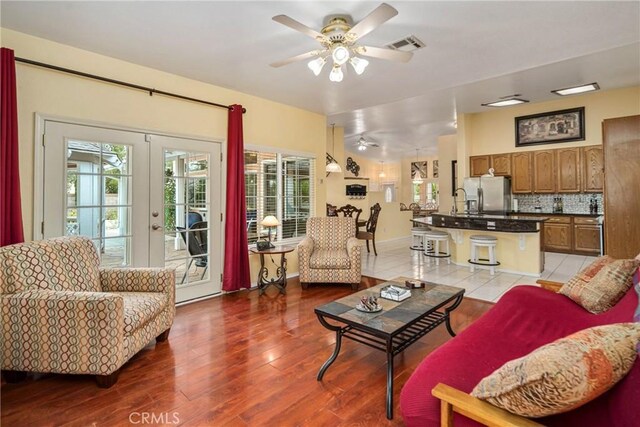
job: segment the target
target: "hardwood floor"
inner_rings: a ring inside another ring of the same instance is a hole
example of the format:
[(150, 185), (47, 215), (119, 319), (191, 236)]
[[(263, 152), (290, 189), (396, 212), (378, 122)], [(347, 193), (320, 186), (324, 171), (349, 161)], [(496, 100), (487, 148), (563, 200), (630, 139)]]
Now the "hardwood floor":
[[(156, 345), (152, 343), (130, 360), (121, 370), (118, 383), (110, 389), (98, 389), (92, 376), (55, 375), (29, 375), (26, 381), (18, 384), (1, 383), (1, 424), (8, 426), (68, 425), (73, 426), (106, 426), (152, 423), (156, 424), (195, 426), (340, 426), (403, 425), (398, 403), (401, 388), (423, 357), (450, 338), (443, 324), (395, 358), (394, 421), (387, 421), (385, 415), (386, 359), (384, 353), (345, 339), (340, 354), (321, 382), (315, 380), (320, 367), (333, 351), (336, 335), (320, 325), (313, 311), (314, 307), (351, 293), (350, 286), (312, 286), (303, 291), (296, 279), (290, 279), (286, 295), (279, 295), (273, 287), (260, 297), (257, 290), (239, 292), (178, 308), (168, 341)], [(490, 308), (491, 303), (466, 298), (452, 314), (452, 327), (459, 333)], [(378, 284), (380, 280), (363, 277), (361, 289)]]

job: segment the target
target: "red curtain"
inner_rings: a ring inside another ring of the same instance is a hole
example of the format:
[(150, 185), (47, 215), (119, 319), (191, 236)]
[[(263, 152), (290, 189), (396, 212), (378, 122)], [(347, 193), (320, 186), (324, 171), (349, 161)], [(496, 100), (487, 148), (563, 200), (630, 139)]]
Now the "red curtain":
[(19, 172), (17, 107), (15, 62), (13, 49), (0, 48), (0, 247), (24, 241), (21, 206)]
[(225, 238), (225, 249), (223, 283), (223, 291), (233, 291), (245, 288), (250, 288), (250, 279), (246, 222), (246, 212), (244, 166), (243, 129), (242, 121), (243, 109), (241, 105), (232, 105), (229, 111), (228, 122), (227, 155), (226, 215)]

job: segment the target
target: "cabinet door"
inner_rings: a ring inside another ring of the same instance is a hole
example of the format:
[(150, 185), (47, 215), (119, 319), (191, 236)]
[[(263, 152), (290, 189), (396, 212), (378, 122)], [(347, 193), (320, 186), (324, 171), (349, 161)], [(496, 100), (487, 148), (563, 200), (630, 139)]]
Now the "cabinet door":
[(555, 158), (553, 150), (542, 150), (533, 152), (533, 176), (534, 186), (533, 191), (536, 193), (555, 193)]
[(491, 166), (494, 170), (494, 174), (497, 176), (511, 176), (511, 153), (506, 153), (504, 154), (497, 154), (491, 156)]
[(570, 223), (563, 223), (555, 222), (552, 218), (544, 223), (544, 235), (545, 251), (555, 251), (569, 253), (572, 249), (572, 231)]
[(574, 245), (574, 251), (578, 252), (596, 254), (600, 254), (600, 238), (599, 227), (595, 218), (582, 218), (576, 217), (574, 220), (574, 233), (573, 237)]
[(555, 149), (556, 155), (557, 175), (556, 184), (557, 192), (562, 193), (578, 193), (581, 189), (580, 180), (581, 182), (580, 153), (582, 151), (578, 148)]
[(523, 153), (516, 153), (512, 154), (512, 192), (515, 194), (532, 193), (531, 160), (531, 152), (525, 152)]
[(490, 155), (485, 155), (481, 156), (470, 156), (470, 175), (475, 177), (480, 176), (487, 173), (490, 167)]
[(603, 154), (602, 146), (590, 146), (583, 148), (582, 157), (583, 169), (582, 190), (585, 192), (603, 192), (604, 171)]

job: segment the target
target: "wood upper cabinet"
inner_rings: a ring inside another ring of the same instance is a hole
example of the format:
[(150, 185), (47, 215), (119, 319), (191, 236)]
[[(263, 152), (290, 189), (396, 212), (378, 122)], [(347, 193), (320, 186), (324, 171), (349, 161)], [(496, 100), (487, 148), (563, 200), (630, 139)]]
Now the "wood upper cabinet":
[(554, 150), (539, 150), (533, 152), (533, 191), (536, 193), (556, 193), (555, 178), (556, 174), (555, 169), (555, 155)]
[(566, 148), (554, 150), (556, 153), (556, 164), (557, 168), (556, 183), (556, 189), (558, 193), (579, 193), (581, 190), (581, 167), (580, 156), (581, 152), (580, 148)]
[(582, 149), (582, 161), (583, 165), (582, 178), (582, 191), (587, 192), (603, 192), (604, 176), (604, 172), (603, 151), (602, 146), (589, 146)]
[(481, 156), (472, 156), (469, 158), (470, 162), (470, 176), (474, 177), (478, 177), (486, 174), (490, 167), (490, 155), (483, 155)]
[(502, 154), (491, 155), (491, 168), (493, 168), (495, 176), (512, 176), (511, 159), (511, 153), (506, 153)]
[(531, 152), (524, 152), (522, 153), (514, 153), (511, 155), (512, 165), (511, 171), (512, 181), (512, 192), (515, 194), (524, 194), (532, 192), (532, 179), (531, 156)]

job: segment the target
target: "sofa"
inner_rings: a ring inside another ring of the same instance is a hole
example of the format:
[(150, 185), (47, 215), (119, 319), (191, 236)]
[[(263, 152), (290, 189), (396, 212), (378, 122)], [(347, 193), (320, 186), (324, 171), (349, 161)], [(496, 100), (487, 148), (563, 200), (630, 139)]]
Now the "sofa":
[[(493, 425), (526, 425), (565, 426), (606, 426), (629, 427), (638, 425), (640, 394), (640, 363), (637, 359), (630, 372), (610, 390), (592, 401), (571, 411), (548, 417), (531, 420), (514, 415), (469, 395), (472, 390), (480, 381), (508, 361), (524, 356), (541, 346), (585, 328), (613, 323), (632, 322), (638, 302), (638, 296), (632, 287), (612, 309), (600, 314), (592, 314), (565, 296), (554, 292), (561, 285), (543, 281), (544, 288), (529, 286), (518, 286), (505, 293), (498, 303), (483, 316), (462, 332), (427, 356), (415, 370), (402, 389), (400, 403), (403, 419), (406, 425), (424, 427), (441, 425), (441, 398), (453, 413), (453, 425), (457, 427), (477, 426), (481, 424), (459, 413), (466, 410), (456, 410), (455, 403), (464, 408), (473, 408), (473, 414), (481, 413), (480, 419), (485, 424), (492, 424), (488, 420), (501, 420)], [(506, 420), (510, 420), (516, 424), (508, 424)], [(448, 406), (453, 401), (453, 407)]]
[(307, 223), (307, 236), (298, 244), (299, 270), (299, 279), (303, 288), (307, 288), (309, 283), (350, 283), (353, 289), (357, 289), (361, 279), (361, 257), (362, 245), (356, 237), (356, 223), (353, 217), (311, 217)]
[(99, 387), (109, 387), (116, 383), (120, 367), (155, 338), (159, 342), (166, 341), (175, 315), (175, 272), (169, 269), (149, 268), (99, 268), (100, 261), (94, 243), (86, 237), (62, 237), (13, 245), (0, 248), (0, 307), (2, 319), (0, 351), (2, 375), (9, 382), (21, 381), (30, 372), (95, 375)]

